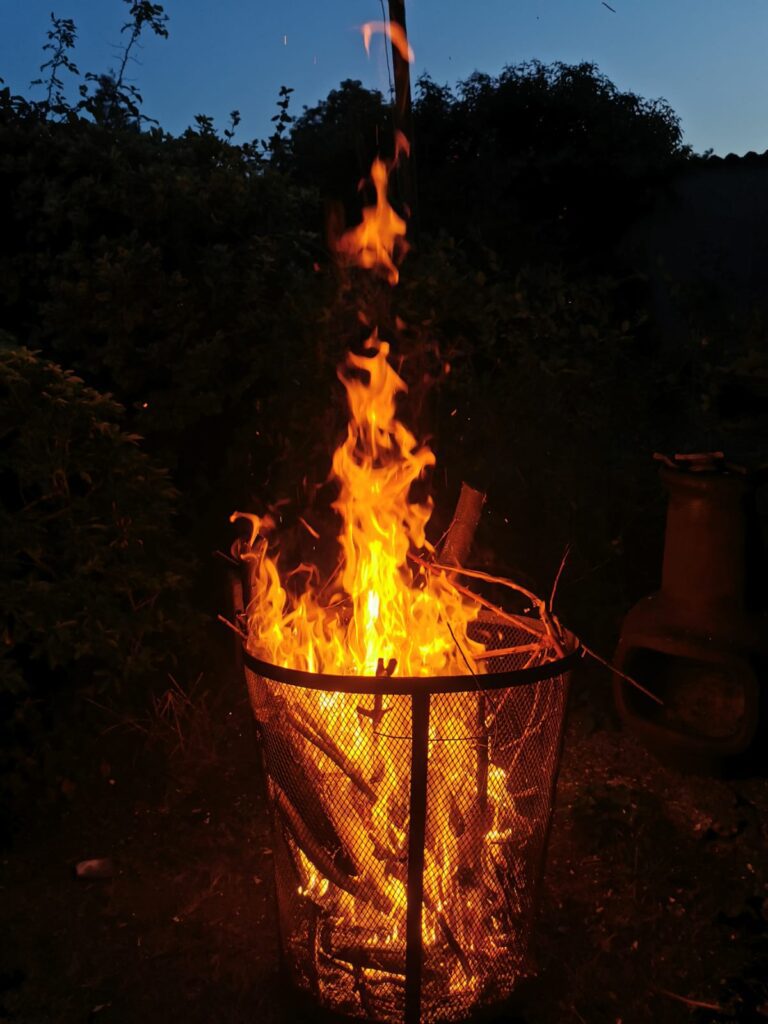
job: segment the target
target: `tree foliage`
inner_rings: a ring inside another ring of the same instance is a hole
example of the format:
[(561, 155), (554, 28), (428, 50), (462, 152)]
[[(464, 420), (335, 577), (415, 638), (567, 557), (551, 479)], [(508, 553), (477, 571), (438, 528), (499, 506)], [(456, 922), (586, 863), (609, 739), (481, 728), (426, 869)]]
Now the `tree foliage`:
[[(55, 112), (0, 90), (0, 218), (0, 326), (124, 405), (126, 429), (144, 436), (144, 448), (166, 466), (182, 496), (177, 524), (188, 548), (204, 552), (223, 545), (228, 511), (289, 498), (281, 513), (289, 521), (323, 482), (345, 412), (334, 369), (345, 348), (361, 339), (360, 305), (383, 327), (411, 387), (407, 410), (421, 437), (433, 433), (446, 474), (433, 483), (447, 489), (462, 473), (503, 490), (496, 500), (513, 505), (522, 533), (539, 531), (537, 542), (507, 556), (516, 572), (549, 573), (563, 546), (552, 555), (546, 534), (566, 540), (575, 520), (583, 545), (573, 561), (580, 568), (616, 560), (621, 516), (638, 498), (625, 466), (663, 442), (689, 410), (685, 402), (643, 419), (642, 403), (655, 401), (665, 374), (673, 372), (661, 356), (649, 372), (644, 345), (642, 284), (616, 259), (615, 238), (640, 210), (647, 191), (687, 156), (676, 117), (667, 105), (617, 90), (593, 65), (512, 65), (494, 77), (476, 74), (452, 89), (422, 78), (414, 102), (416, 164), (419, 176), (418, 237), (396, 293), (335, 266), (322, 242), (324, 200), (341, 199), (351, 221), (359, 217), (360, 185), (376, 152), (391, 153), (391, 111), (381, 95), (349, 80), (295, 119), (290, 110), (291, 88), (282, 87), (270, 140), (235, 143), (238, 111), (222, 134), (205, 113), (179, 138), (145, 124), (138, 93), (122, 92), (130, 55), (142, 31), (167, 32), (161, 6), (132, 3), (122, 63), (112, 75), (86, 79), (91, 90), (75, 107)], [(598, 515), (593, 499), (607, 473), (614, 474), (621, 497)], [(54, 37), (51, 75), (61, 79), (68, 36)], [(621, 582), (598, 598), (614, 611), (621, 606)], [(591, 454), (583, 467), (572, 455), (575, 441)], [(570, 502), (552, 500), (567, 490)]]
[(147, 436), (149, 447), (175, 471), (177, 481), (195, 503), (194, 516), (206, 516), (199, 500), (231, 501), (217, 488), (228, 454), (253, 436), (252, 412), (260, 401), (271, 407), (293, 375), (284, 366), (303, 362), (302, 343), (313, 317), (303, 313), (319, 283), (312, 266), (320, 254), (317, 240), (307, 229), (306, 196), (269, 169), (254, 144), (231, 145), (204, 128), (174, 139), (160, 132), (117, 131), (81, 120), (62, 126), (31, 117), (19, 119), (7, 104), (0, 112), (0, 144), (7, 156), (0, 171), (0, 205), (6, 229), (0, 242), (0, 290), (4, 328), (116, 396), (127, 407), (131, 428)]
[(46, 119), (72, 120), (87, 112), (97, 123), (122, 130), (130, 124), (139, 127), (145, 122), (157, 123), (141, 112), (143, 98), (137, 87), (128, 77), (129, 64), (135, 61), (134, 51), (140, 46), (140, 38), (147, 30), (162, 38), (168, 38), (167, 16), (162, 5), (145, 0), (122, 0), (129, 8), (128, 19), (120, 29), (126, 40), (119, 54), (118, 68), (103, 72), (86, 72), (78, 89), (79, 101), (71, 102), (67, 97), (64, 81), (60, 76), (65, 71), (78, 78), (81, 72), (70, 56), (77, 39), (77, 29), (74, 20), (50, 15), (52, 27), (47, 34), (48, 41), (43, 47), (44, 52), (50, 51), (51, 57), (39, 67), (46, 77), (35, 79), (30, 85), (46, 87), (46, 95), (43, 101), (30, 101), (16, 96), (17, 105)]
[(8, 347), (8, 341), (0, 351), (0, 478), (3, 482), (0, 516), (3, 570), (0, 582), (3, 649), (0, 665), (0, 693), (34, 686), (40, 694), (51, 673), (65, 670), (91, 687), (97, 682), (118, 684), (173, 661), (175, 644), (189, 623), (182, 589), (186, 570), (172, 522), (177, 496), (167, 474), (138, 449), (138, 438), (120, 428), (121, 408), (111, 399), (91, 389), (71, 373), (21, 347)]
[[(442, 232), (492, 250), (517, 269), (534, 260), (579, 260), (601, 270), (610, 265), (609, 251), (618, 236), (643, 209), (652, 185), (690, 153), (683, 143), (679, 119), (664, 100), (650, 101), (618, 89), (592, 63), (546, 65), (536, 61), (505, 67), (497, 77), (477, 72), (453, 88), (438, 85), (426, 76), (418, 80), (414, 102), (414, 150), (418, 173), (418, 220), (422, 232)], [(317, 180), (324, 195), (337, 195), (350, 207), (355, 201), (349, 182), (358, 183), (382, 141), (391, 137), (391, 113), (378, 92), (364, 89), (359, 82), (345, 81), (324, 100), (298, 117), (290, 133), (284, 165), (299, 181)]]
[(47, 33), (48, 42), (43, 46), (43, 52), (50, 51), (51, 57), (39, 67), (41, 72), (47, 72), (46, 78), (35, 79), (30, 85), (43, 85), (46, 89), (46, 96), (43, 104), (45, 112), (63, 117), (69, 110), (64, 91), (64, 83), (60, 75), (64, 71), (79, 77), (79, 70), (69, 54), (76, 44), (76, 28), (74, 20), (56, 17), (51, 13), (52, 28)]

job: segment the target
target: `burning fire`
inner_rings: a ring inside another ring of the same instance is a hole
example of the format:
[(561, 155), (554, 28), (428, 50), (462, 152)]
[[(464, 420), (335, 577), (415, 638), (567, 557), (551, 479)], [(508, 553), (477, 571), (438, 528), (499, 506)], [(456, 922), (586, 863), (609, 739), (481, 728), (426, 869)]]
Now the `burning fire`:
[[(338, 374), (346, 390), (350, 416), (346, 436), (332, 457), (332, 475), (340, 490), (334, 505), (343, 523), (338, 539), (342, 555), (337, 590), (319, 586), (314, 568), (306, 569), (307, 587), (296, 599), (284, 583), (264, 538), (274, 526), (273, 520), (236, 511), (231, 519), (248, 518), (252, 525), (250, 561), (253, 597), (248, 613), (251, 647), (270, 663), (316, 672), (350, 675), (376, 675), (384, 664), (401, 676), (467, 674), (467, 660), (484, 649), (467, 636), (467, 627), (477, 616), (480, 607), (455, 588), (446, 572), (426, 572), (409, 564), (409, 552), (434, 550), (424, 535), (433, 502), (420, 503), (411, 499), (412, 488), (435, 463), (435, 455), (397, 418), (397, 396), (408, 388), (389, 362), (390, 345), (374, 329), (361, 354), (349, 353)], [(393, 285), (398, 279), (397, 263), (406, 252), (406, 223), (389, 204), (387, 192), (391, 166), (376, 158), (371, 173), (377, 204), (364, 210), (361, 224), (347, 231), (337, 242), (338, 253), (360, 266), (382, 272)], [(398, 140), (398, 153), (408, 144)]]
[[(251, 583), (251, 600), (247, 610), (248, 646), (263, 662), (308, 672), (356, 676), (433, 676), (483, 674), (490, 655), (469, 633), (482, 605), (444, 569), (425, 568), (435, 552), (424, 533), (432, 511), (432, 499), (414, 500), (414, 488), (436, 462), (433, 452), (398, 418), (397, 400), (408, 388), (389, 361), (390, 347), (374, 327), (361, 353), (349, 353), (339, 372), (350, 410), (346, 436), (333, 453), (331, 474), (338, 487), (340, 564), (331, 579), (321, 583), (316, 567), (303, 565), (281, 576), (272, 519), (236, 511), (231, 518), (251, 521), (251, 536), (245, 552)], [(326, 959), (373, 984), (402, 972), (405, 933), (410, 721), (399, 717), (397, 697), (371, 696), (292, 687), (289, 698), (273, 692), (263, 680), (253, 696), (264, 739), (273, 802), (287, 831), (300, 896), (325, 916)], [(515, 944), (516, 920), (526, 899), (515, 860), (538, 826), (516, 811), (514, 787), (520, 754), (489, 753), (489, 734), (514, 719), (515, 743), (540, 742), (552, 697), (538, 696), (523, 713), (508, 695), (497, 700), (469, 688), (464, 700), (434, 699), (430, 719), (429, 798), (425, 837), (422, 933), (425, 951), (436, 950), (445, 993), (471, 993), (492, 980), (491, 963)], [(383, 274), (394, 286), (406, 247), (406, 223), (388, 203), (388, 181), (393, 165), (376, 158), (370, 171), (377, 201), (336, 244), (343, 259)], [(517, 648), (532, 662), (552, 654), (533, 624), (529, 631), (537, 641)]]

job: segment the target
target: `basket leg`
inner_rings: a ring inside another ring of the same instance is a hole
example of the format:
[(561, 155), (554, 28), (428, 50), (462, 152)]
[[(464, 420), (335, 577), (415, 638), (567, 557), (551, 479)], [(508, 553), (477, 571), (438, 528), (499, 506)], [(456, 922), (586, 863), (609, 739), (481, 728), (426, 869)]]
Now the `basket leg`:
[(405, 1024), (419, 1024), (421, 1008), (421, 988), (423, 955), (422, 926), (424, 853), (427, 805), (428, 748), (430, 703), (429, 693), (415, 693), (411, 700), (411, 716), (412, 720), (411, 747), (410, 810), (409, 820), (406, 931), (405, 990)]

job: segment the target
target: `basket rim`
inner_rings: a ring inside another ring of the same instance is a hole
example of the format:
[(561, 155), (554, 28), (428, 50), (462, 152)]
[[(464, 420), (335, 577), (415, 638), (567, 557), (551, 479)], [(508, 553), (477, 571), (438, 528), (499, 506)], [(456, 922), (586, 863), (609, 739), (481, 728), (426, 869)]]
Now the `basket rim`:
[(242, 646), (243, 659), (247, 668), (270, 681), (313, 690), (358, 694), (407, 695), (472, 692), (503, 689), (526, 685), (560, 676), (565, 677), (584, 655), (585, 651), (576, 637), (564, 630), (567, 650), (565, 654), (547, 662), (523, 668), (478, 675), (426, 676), (359, 676), (319, 673), (279, 666), (261, 659), (248, 650), (245, 641)]

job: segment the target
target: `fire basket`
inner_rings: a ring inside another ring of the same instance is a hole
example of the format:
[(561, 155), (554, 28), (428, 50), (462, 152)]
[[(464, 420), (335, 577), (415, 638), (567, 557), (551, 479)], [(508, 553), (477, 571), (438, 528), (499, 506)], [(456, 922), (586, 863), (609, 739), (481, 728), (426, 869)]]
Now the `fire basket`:
[(530, 968), (529, 941), (550, 820), (562, 738), (569, 670), (580, 653), (572, 637), (565, 653), (544, 650), (534, 665), (520, 649), (530, 637), (509, 623), (486, 615), (471, 625), (476, 638), (490, 650), (518, 649), (493, 659), (494, 671), (483, 675), (389, 677), (382, 663), (377, 677), (327, 675), (278, 667), (243, 651), (246, 679), (259, 731), (274, 831), (274, 856), (282, 950), (292, 981), (326, 1008), (368, 1020), (409, 1023), (460, 1020), (475, 1006), (504, 1000)]

